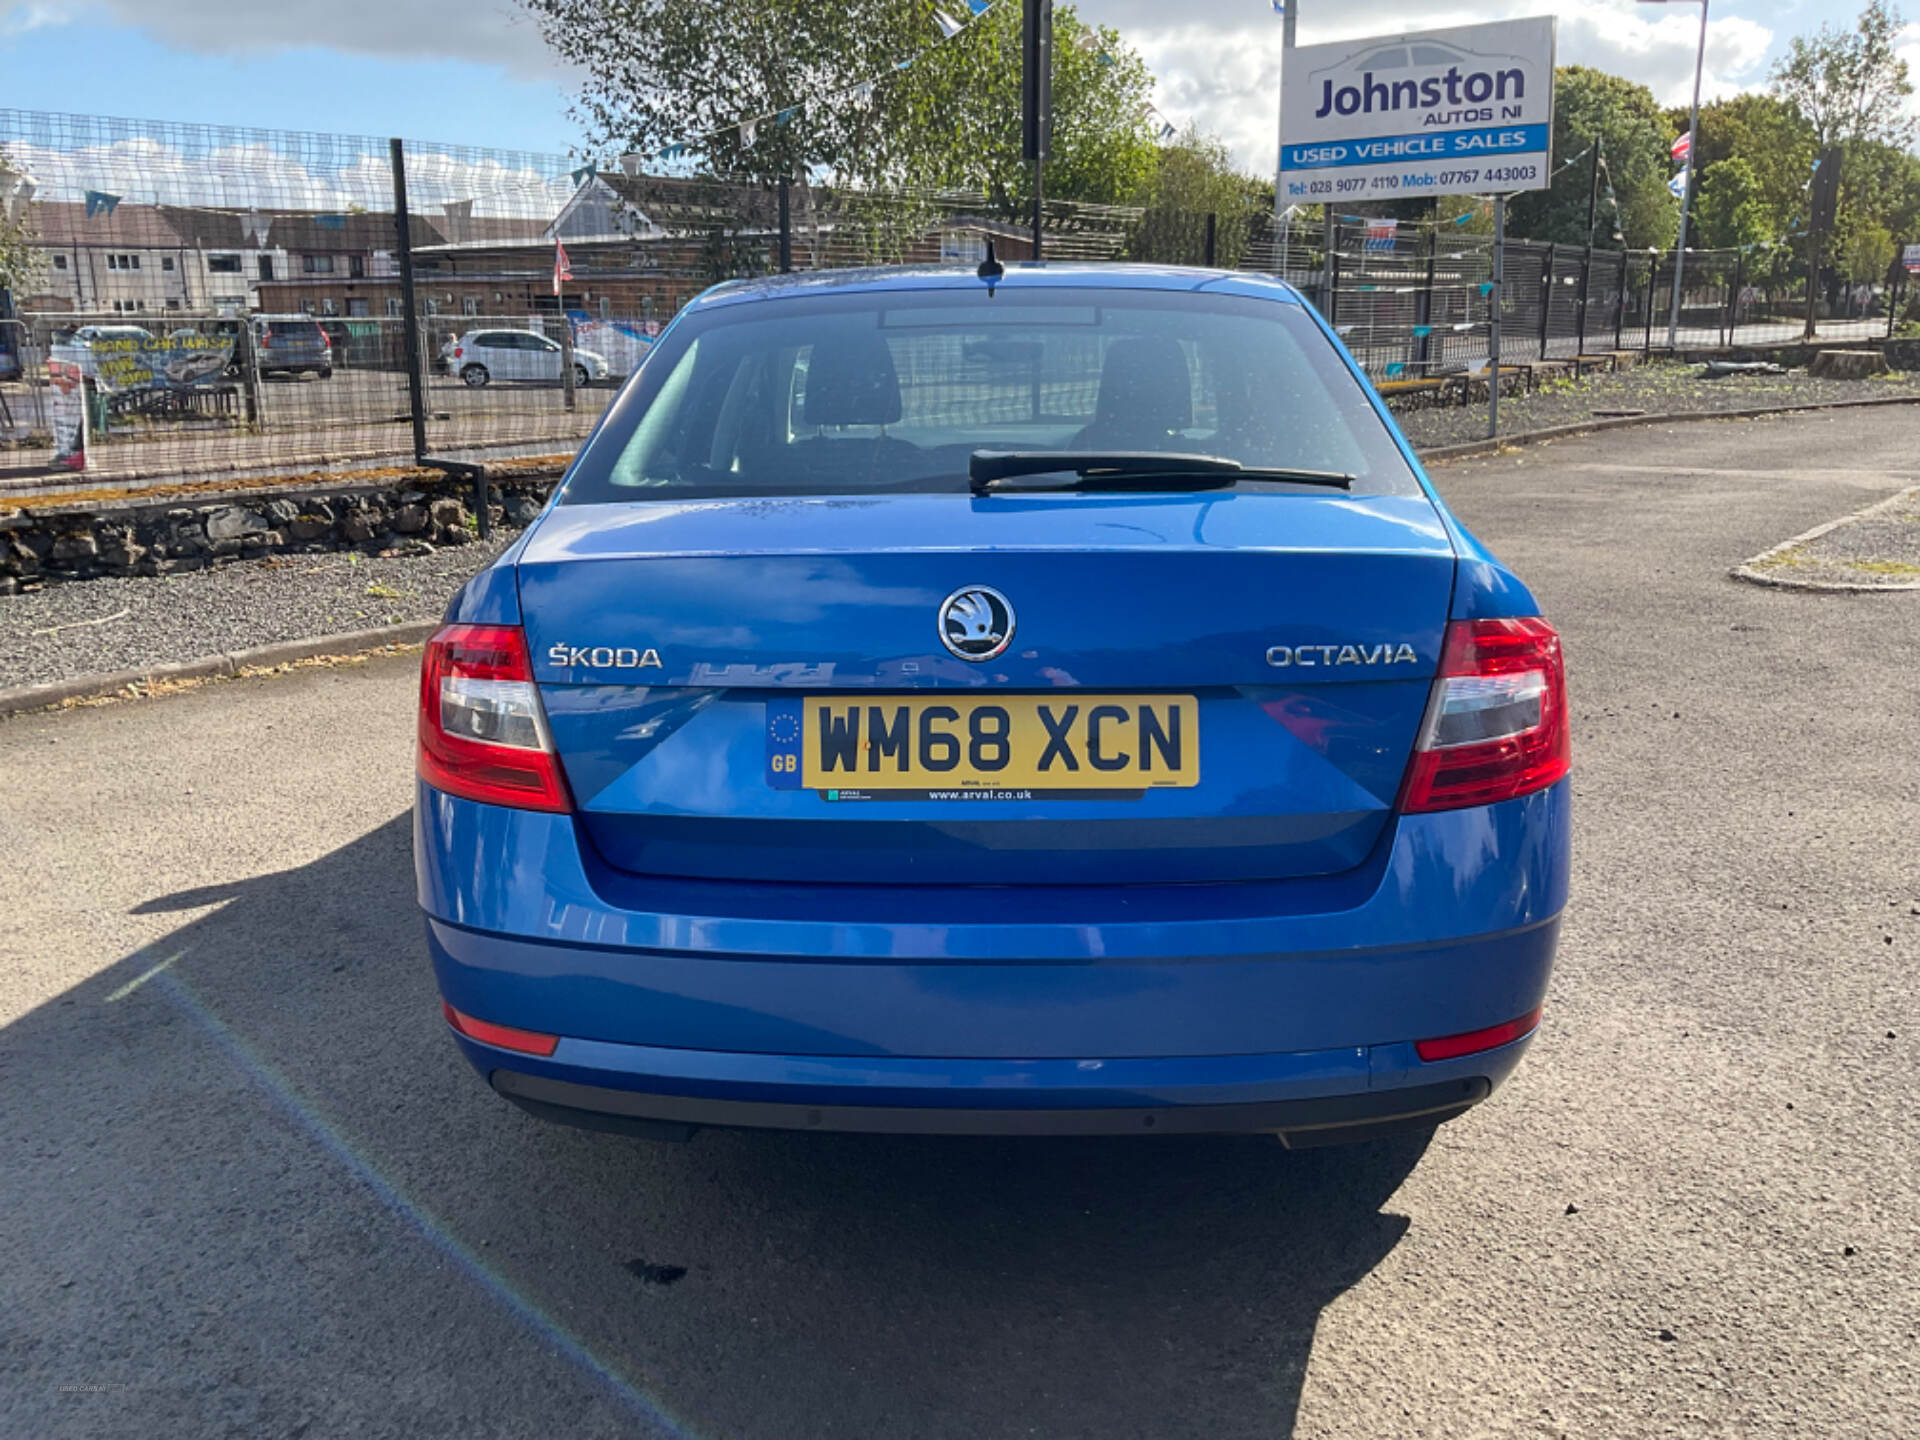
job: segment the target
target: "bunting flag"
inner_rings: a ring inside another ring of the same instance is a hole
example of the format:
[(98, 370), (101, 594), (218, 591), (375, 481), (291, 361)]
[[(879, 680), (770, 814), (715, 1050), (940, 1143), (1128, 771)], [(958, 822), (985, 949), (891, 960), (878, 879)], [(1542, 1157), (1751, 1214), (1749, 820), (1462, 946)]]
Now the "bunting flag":
[(1390, 379), (1397, 378), (1403, 375), (1406, 367), (1404, 362), (1388, 362), (1385, 368), (1386, 377)]
[(742, 148), (749, 148), (753, 145), (757, 132), (757, 120), (751, 119), (739, 123), (739, 130), (740, 144)]
[(1412, 332), (1415, 338), (1424, 339), (1431, 335), (1434, 326), (1430, 324), (1416, 325), (1412, 327)]
[(1683, 134), (1670, 146), (1672, 159), (1676, 163), (1683, 163), (1689, 158), (1692, 141), (1691, 131)]
[(562, 292), (562, 283), (573, 278), (567, 254), (562, 244), (556, 239), (556, 251), (553, 274), (553, 293), (558, 297)]
[(933, 12), (933, 18), (941, 31), (943, 39), (951, 39), (962, 27), (962, 22), (956, 19), (943, 10), (936, 8)]
[(787, 126), (798, 112), (798, 105), (786, 107), (778, 112), (774, 117), (776, 128), (781, 128)]
[(1484, 298), (1490, 295), (1494, 287), (1492, 281), (1481, 282), (1479, 286), (1479, 294)]
[(1162, 143), (1174, 138), (1177, 132), (1173, 124), (1163, 120), (1158, 132), (1157, 137)]
[(86, 218), (91, 218), (103, 212), (111, 218), (122, 196), (89, 190), (84, 193)]
[(576, 189), (596, 178), (596, 169), (590, 162), (577, 168), (570, 172), (570, 180)]
[(991, 8), (992, 0), (967, 0), (968, 7), (972, 18), (977, 18)]
[(1284, 0), (1272, 0), (1272, 11), (1277, 16), (1284, 16), (1285, 12), (1285, 7)]

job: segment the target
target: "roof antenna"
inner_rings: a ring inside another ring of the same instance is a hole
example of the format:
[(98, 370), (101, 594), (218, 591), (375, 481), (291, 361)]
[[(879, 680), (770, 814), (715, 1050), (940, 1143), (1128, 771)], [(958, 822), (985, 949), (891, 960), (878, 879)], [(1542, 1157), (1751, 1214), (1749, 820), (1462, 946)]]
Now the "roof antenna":
[(993, 239), (989, 236), (986, 240), (986, 256), (977, 269), (977, 276), (991, 284), (1000, 279), (1004, 274), (1005, 267), (996, 257)]

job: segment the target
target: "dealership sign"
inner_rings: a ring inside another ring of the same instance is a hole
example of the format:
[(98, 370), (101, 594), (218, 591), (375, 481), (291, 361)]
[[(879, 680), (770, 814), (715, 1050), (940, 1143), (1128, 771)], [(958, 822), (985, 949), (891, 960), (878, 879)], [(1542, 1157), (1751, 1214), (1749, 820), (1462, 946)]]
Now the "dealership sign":
[(1554, 19), (1545, 17), (1293, 48), (1286, 52), (1283, 75), (1280, 179), (1284, 201), (1293, 204), (1462, 193), (1510, 192), (1546, 188), (1549, 183), (1555, 39)]

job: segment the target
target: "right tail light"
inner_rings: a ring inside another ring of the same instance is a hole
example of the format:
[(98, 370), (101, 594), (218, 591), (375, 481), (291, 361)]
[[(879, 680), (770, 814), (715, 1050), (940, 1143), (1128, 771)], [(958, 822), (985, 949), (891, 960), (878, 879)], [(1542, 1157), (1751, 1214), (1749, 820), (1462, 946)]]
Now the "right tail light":
[(1403, 812), (1420, 813), (1488, 804), (1541, 790), (1563, 778), (1570, 769), (1570, 729), (1563, 659), (1558, 634), (1544, 619), (1532, 618), (1450, 622), (1446, 632), (1441, 667), (1400, 797)]

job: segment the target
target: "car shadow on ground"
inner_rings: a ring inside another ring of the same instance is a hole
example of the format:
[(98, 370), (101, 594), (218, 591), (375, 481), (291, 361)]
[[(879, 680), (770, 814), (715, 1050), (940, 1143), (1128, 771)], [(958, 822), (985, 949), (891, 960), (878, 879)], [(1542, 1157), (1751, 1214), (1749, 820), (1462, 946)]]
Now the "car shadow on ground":
[[(131, 1377), (144, 1424), (170, 1416), (320, 1417), (337, 1425), (436, 1434), (455, 1417), (422, 1398), (411, 1416), (363, 1372), (422, 1366), (486, 1414), (473, 1434), (598, 1425), (625, 1409), (624, 1433), (769, 1435), (1288, 1436), (1322, 1309), (1382, 1261), (1409, 1223), (1381, 1209), (1423, 1154), (1425, 1137), (1293, 1154), (1266, 1138), (1042, 1142), (706, 1132), (681, 1147), (583, 1133), (533, 1122), (489, 1093), (444, 1035), (414, 902), (406, 816), (302, 868), (148, 902), (145, 913), (216, 907), (0, 1032), (1, 1135), (23, 1163), (0, 1181), (6, 1211), (37, 1217), (19, 1242), (22, 1305), (0, 1335), (32, 1336), (35, 1373)], [(216, 1359), (203, 1386), (161, 1405), (137, 1388), (159, 1354)], [(114, 1433), (108, 1393), (90, 1433)], [(126, 1267), (153, 1278), (128, 1297)]]

